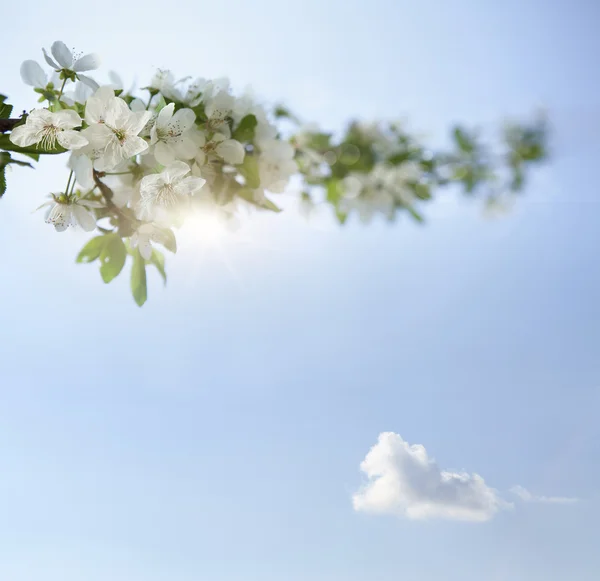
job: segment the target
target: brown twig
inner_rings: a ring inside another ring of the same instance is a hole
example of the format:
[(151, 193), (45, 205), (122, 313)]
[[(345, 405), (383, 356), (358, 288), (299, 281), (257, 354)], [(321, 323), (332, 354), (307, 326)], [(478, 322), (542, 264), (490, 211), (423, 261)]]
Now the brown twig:
[(112, 201), (114, 194), (111, 188), (104, 183), (101, 179), (106, 173), (93, 170), (93, 177), (94, 181), (106, 203), (106, 207), (111, 211), (117, 215), (119, 223), (119, 230), (128, 233), (124, 235), (130, 235), (128, 232), (137, 227), (140, 222), (133, 217), (127, 214)]
[(15, 119), (0, 119), (0, 133), (4, 133), (8, 131), (12, 131), (13, 128), (22, 121), (22, 118), (17, 118)]

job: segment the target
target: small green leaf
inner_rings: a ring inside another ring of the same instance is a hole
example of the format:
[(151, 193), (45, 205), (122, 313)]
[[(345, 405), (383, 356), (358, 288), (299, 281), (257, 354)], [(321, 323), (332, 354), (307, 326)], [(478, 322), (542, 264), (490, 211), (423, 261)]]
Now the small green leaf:
[(407, 206), (406, 208), (411, 215), (417, 222), (422, 223), (424, 222), (424, 217), (419, 213), (411, 206)]
[(466, 153), (472, 153), (475, 148), (475, 143), (473, 138), (465, 131), (459, 127), (455, 127), (453, 134), (455, 140), (460, 150)]
[(281, 209), (274, 203), (266, 197), (260, 200), (255, 200), (253, 193), (250, 189), (246, 188), (242, 188), (236, 191), (236, 195), (240, 197), (250, 203), (260, 208), (268, 210), (275, 212), (281, 212)]
[(90, 263), (96, 260), (100, 255), (105, 244), (107, 240), (107, 236), (98, 236), (91, 239), (82, 249), (78, 255), (76, 259), (76, 263)]
[(9, 162), (10, 164), (27, 167), (34, 169), (31, 163), (20, 160), (19, 160), (12, 158), (11, 158)]
[(13, 106), (5, 103), (4, 102), (0, 102), (0, 119), (9, 119), (13, 109)]
[(155, 109), (155, 113), (158, 114), (167, 104), (165, 100), (164, 96), (161, 95), (159, 99)]
[(256, 115), (250, 114), (244, 117), (240, 122), (237, 128), (233, 133), (232, 138), (238, 141), (243, 142), (250, 142), (253, 140), (257, 123)]
[(156, 241), (164, 246), (168, 250), (173, 253), (177, 253), (177, 244), (175, 235), (171, 229), (167, 228), (162, 228), (156, 227)]
[(338, 222), (342, 225), (344, 225), (347, 220), (348, 216), (348, 214), (336, 209), (336, 216), (338, 220)]
[(100, 255), (101, 266), (100, 267), (100, 273), (102, 278), (105, 283), (111, 282), (122, 270), (126, 260), (127, 252), (123, 241), (119, 235), (115, 234), (110, 234), (105, 236), (106, 240), (102, 248)]
[(431, 195), (430, 186), (424, 183), (415, 183), (414, 188), (416, 197), (422, 200), (427, 200), (431, 199)]
[(281, 208), (280, 208), (273, 202), (269, 199), (265, 197), (264, 198), (260, 203), (260, 207), (261, 207), (274, 212), (281, 212)]
[(258, 166), (258, 162), (256, 156), (246, 154), (243, 164), (239, 166), (239, 170), (242, 175), (246, 181), (246, 186), (251, 189), (255, 189), (260, 187), (260, 179)]
[(274, 109), (274, 114), (276, 118), (292, 118), (292, 115), (288, 109), (281, 105), (277, 105)]
[(6, 191), (7, 184), (6, 183), (6, 175), (5, 177), (6, 166), (1, 166), (0, 169), (0, 198), (3, 196)]
[(165, 268), (165, 258), (163, 254), (159, 251), (154, 248), (148, 263), (155, 266), (159, 272), (162, 278), (165, 285), (166, 285), (167, 279)]
[(312, 133), (308, 135), (308, 148), (313, 149), (322, 153), (328, 151), (332, 149), (331, 140), (332, 135), (331, 134), (316, 132), (318, 133)]
[(145, 262), (138, 249), (137, 248), (133, 254), (133, 263), (131, 273), (131, 288), (134, 299), (138, 306), (142, 306), (147, 300), (147, 283), (145, 266), (146, 266)]
[(328, 202), (332, 204), (337, 205), (343, 195), (343, 191), (339, 181), (335, 179), (330, 179), (327, 184), (326, 198)]

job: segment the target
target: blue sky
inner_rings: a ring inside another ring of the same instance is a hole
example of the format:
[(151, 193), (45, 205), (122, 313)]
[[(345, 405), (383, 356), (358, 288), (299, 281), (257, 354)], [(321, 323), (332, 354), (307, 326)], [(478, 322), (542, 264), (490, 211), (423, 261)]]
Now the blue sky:
[[(600, 49), (596, 28), (600, 10), (590, 2), (476, 2), (306, 1), (290, 5), (273, 1), (101, 3), (87, 17), (85, 5), (67, 0), (60, 5), (33, 0), (0, 40), (3, 63), (2, 90), (22, 109), (34, 103), (19, 77), (19, 64), (56, 40), (102, 55), (105, 67), (142, 84), (157, 67), (172, 67), (180, 75), (230, 76), (237, 88), (249, 83), (268, 100), (285, 100), (304, 118), (336, 129), (349, 117), (410, 118), (410, 126), (438, 140), (454, 121), (493, 124), (545, 104), (555, 122), (552, 163), (537, 173), (513, 212), (500, 220), (484, 220), (479, 205), (445, 195), (427, 210), (427, 226), (409, 223), (336, 226), (324, 216), (308, 225), (292, 209), (279, 216), (258, 215), (245, 225), (244, 239), (225, 239), (223, 255), (188, 244), (169, 263), (168, 289), (152, 277), (149, 302), (140, 310), (129, 297), (126, 278), (104, 287), (94, 266), (74, 265), (74, 256), (87, 237), (81, 233), (56, 234), (33, 210), (47, 192), (62, 187), (66, 176), (60, 160), (44, 160), (36, 172), (13, 172), (0, 211), (0, 578), (15, 581), (281, 581), (390, 581), (405, 580), (591, 581), (600, 575), (600, 557), (593, 541), (600, 517), (600, 427), (599, 305), (597, 168), (600, 82), (591, 56)], [(425, 447), (443, 469), (478, 473), (515, 506), (484, 523), (407, 519), (354, 512), (351, 497), (365, 481), (359, 464), (386, 430)], [(517, 483), (538, 495), (578, 497), (577, 504), (522, 503), (507, 491)]]

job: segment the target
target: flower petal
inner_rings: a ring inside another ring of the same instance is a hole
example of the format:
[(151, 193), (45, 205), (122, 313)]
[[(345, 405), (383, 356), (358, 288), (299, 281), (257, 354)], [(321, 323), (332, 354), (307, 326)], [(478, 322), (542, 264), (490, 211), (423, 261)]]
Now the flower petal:
[(145, 236), (140, 236), (139, 238), (138, 247), (141, 255), (144, 259), (149, 260), (152, 255), (152, 247), (149, 239)]
[(160, 174), (165, 183), (169, 184), (182, 178), (190, 172), (190, 168), (185, 162), (181, 161), (175, 161), (164, 169)]
[(124, 84), (120, 76), (114, 71), (109, 71), (108, 74), (109, 78), (111, 82), (111, 86), (116, 90), (124, 90)]
[(165, 128), (171, 119), (173, 115), (174, 108), (176, 103), (171, 103), (162, 108), (158, 115), (156, 120), (156, 124), (157, 128)]
[(129, 134), (137, 135), (141, 132), (152, 117), (152, 113), (148, 111), (133, 112), (130, 110), (128, 110), (128, 116), (124, 121), (122, 126), (126, 129)]
[(73, 66), (73, 70), (76, 72), (88, 71), (98, 69), (100, 66), (101, 61), (99, 56), (93, 53), (84, 56), (76, 60)]
[(96, 90), (99, 88), (99, 84), (93, 79), (92, 78), (87, 76), (80, 73), (77, 73), (77, 78), (82, 82), (87, 85), (94, 90)]
[(195, 157), (198, 151), (198, 148), (191, 138), (185, 135), (180, 139), (178, 140), (171, 144), (171, 145), (175, 152), (177, 158), (184, 160), (189, 160)]
[(93, 173), (93, 164), (91, 159), (86, 155), (71, 154), (68, 164), (68, 167), (74, 171), (76, 182), (85, 190), (89, 190), (94, 186)]
[(148, 149), (148, 143), (143, 139), (136, 136), (132, 136), (128, 137), (122, 145), (122, 149), (123, 159), (128, 159), (134, 156), (139, 154)]
[(54, 225), (55, 229), (60, 232), (66, 230), (71, 224), (72, 215), (71, 214), (71, 206), (65, 204), (55, 203), (50, 209), (46, 217), (46, 222)]
[(37, 130), (33, 130), (25, 124), (14, 128), (10, 134), (9, 138), (11, 142), (20, 147), (27, 147), (33, 145), (41, 140), (41, 136), (39, 136)]
[(67, 47), (62, 41), (57, 41), (52, 44), (51, 49), (52, 54), (61, 67), (57, 68), (62, 68), (71, 69), (73, 65), (73, 56), (71, 52)]
[(175, 161), (175, 155), (172, 147), (163, 142), (159, 142), (155, 144), (154, 153), (154, 157), (161, 165), (166, 166), (170, 164)]
[(66, 149), (72, 150), (81, 148), (88, 145), (88, 140), (79, 132), (72, 130), (66, 130), (58, 132), (57, 136), (57, 140), (60, 145)]
[(177, 184), (176, 189), (177, 194), (182, 195), (192, 195), (197, 192), (203, 187), (206, 182), (204, 178), (190, 176), (190, 177), (185, 178)]
[(103, 150), (102, 155), (94, 161), (94, 168), (99, 171), (110, 171), (123, 161), (122, 149), (116, 140), (107, 143)]
[(242, 164), (245, 156), (245, 150), (242, 144), (236, 140), (230, 139), (219, 143), (215, 150), (218, 155), (223, 158), (224, 161), (229, 164), (236, 165)]
[(191, 128), (194, 124), (196, 117), (194, 111), (188, 108), (184, 108), (178, 110), (173, 116), (169, 124), (174, 127), (178, 133), (182, 133), (186, 131)]
[(42, 48), (43, 53), (46, 61), (53, 69), (57, 70), (61, 68), (53, 59), (49, 56), (44, 48)]
[(62, 129), (71, 129), (76, 127), (80, 127), (82, 123), (80, 116), (73, 110), (69, 109), (65, 109), (54, 113), (53, 120), (54, 125)]
[(92, 96), (87, 99), (85, 110), (85, 119), (88, 124), (100, 123), (105, 121), (106, 113), (114, 98), (115, 98), (114, 91), (111, 86), (104, 86), (97, 89)]
[(95, 229), (96, 225), (96, 220), (94, 215), (79, 204), (76, 203), (71, 206), (73, 217), (76, 222), (84, 231), (89, 232)]
[(143, 112), (146, 110), (146, 106), (142, 100), (138, 98), (135, 98), (130, 104), (130, 109), (134, 112)]
[(48, 83), (46, 74), (40, 65), (35, 60), (27, 60), (22, 63), (20, 70), (21, 78), (25, 84), (38, 88), (44, 88)]

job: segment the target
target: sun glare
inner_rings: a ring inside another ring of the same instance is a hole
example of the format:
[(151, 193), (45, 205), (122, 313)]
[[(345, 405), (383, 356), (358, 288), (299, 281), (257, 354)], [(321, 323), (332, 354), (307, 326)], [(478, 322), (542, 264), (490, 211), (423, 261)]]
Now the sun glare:
[(198, 249), (221, 248), (225, 245), (227, 241), (237, 237), (236, 229), (240, 225), (236, 217), (229, 218), (222, 212), (220, 212), (213, 208), (207, 206), (198, 209), (194, 209), (191, 214), (186, 217), (184, 225), (178, 233), (178, 241), (183, 249), (193, 247)]

